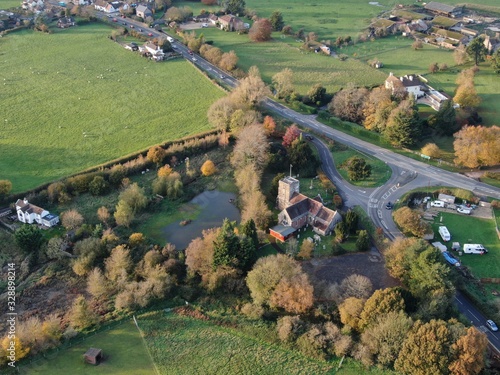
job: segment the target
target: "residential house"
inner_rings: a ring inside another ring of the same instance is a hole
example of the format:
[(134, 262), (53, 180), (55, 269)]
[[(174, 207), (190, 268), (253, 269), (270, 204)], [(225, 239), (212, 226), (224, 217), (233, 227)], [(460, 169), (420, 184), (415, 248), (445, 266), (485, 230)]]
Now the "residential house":
[(63, 17), (58, 19), (57, 26), (60, 28), (68, 28), (72, 26), (75, 26), (75, 22), (73, 18), (71, 17)]
[(131, 51), (137, 51), (139, 50), (139, 46), (134, 42), (132, 42), (130, 43), (125, 45), (125, 49), (127, 49)]
[(41, 12), (45, 7), (45, 5), (44, 0), (27, 0), (22, 2), (22, 9), (34, 12)]
[(122, 3), (117, 1), (112, 2), (108, 2), (104, 0), (96, 0), (94, 3), (94, 8), (99, 11), (101, 11), (107, 13), (117, 13), (122, 5)]
[(424, 6), (424, 10), (425, 9), (435, 14), (442, 15), (444, 15), (448, 17), (453, 17), (453, 18), (461, 15), (463, 11), (463, 7), (458, 7), (440, 3), (438, 2), (431, 1)]
[(473, 29), (468, 28), (464, 27), (461, 27), (459, 32), (465, 35), (473, 38), (477, 36), (479, 33), (479, 32)]
[(108, 4), (108, 2), (104, 0), (95, 0), (94, 5), (94, 7), (96, 10), (106, 12), (106, 8)]
[(27, 224), (31, 224), (35, 223), (49, 227), (56, 226), (59, 222), (59, 218), (57, 215), (51, 214), (46, 210), (42, 208), (35, 205), (29, 203), (27, 199), (22, 200), (18, 199), (15, 204), (17, 213), (17, 216), (20, 221)]
[(149, 43), (144, 44), (144, 48), (145, 52), (150, 53), (153, 60), (159, 61), (163, 60), (164, 56), (164, 52), (163, 51), (160, 47), (155, 44), (151, 42), (147, 42)]
[(218, 21), (218, 17), (214, 14), (210, 14), (208, 17), (208, 21), (212, 24), (215, 25)]
[(458, 27), (462, 26), (462, 22), (459, 21), (454, 19), (442, 16), (436, 16), (431, 22), (433, 26), (439, 28), (450, 29), (454, 27)]
[(425, 95), (424, 91), (425, 87), (422, 83), (420, 79), (415, 75), (406, 75), (398, 78), (391, 72), (389, 76), (385, 82), (385, 88), (389, 89), (393, 92), (397, 89), (403, 87), (407, 93), (412, 95), (416, 98), (419, 98)]
[(329, 235), (334, 229), (336, 224), (342, 220), (341, 215), (336, 211), (325, 207), (320, 196), (312, 199), (300, 193), (300, 181), (292, 177), (284, 177), (279, 183), (277, 202), (278, 207), (281, 211), (278, 216), (278, 225), (270, 229), (270, 234), (281, 241), (285, 240), (302, 227), (309, 225), (312, 227), (313, 231), (321, 235)]
[(444, 93), (438, 91), (429, 86), (428, 87), (429, 91), (427, 92), (426, 97), (427, 100), (430, 105), (434, 110), (438, 111), (446, 100), (451, 100), (450, 96)]
[(379, 18), (381, 19), (378, 19), (370, 25), (370, 28), (376, 32), (379, 30), (384, 32), (385, 33), (391, 33), (395, 31), (397, 27), (397, 23), (391, 20), (387, 19)]
[(136, 7), (136, 15), (144, 19), (148, 17), (152, 17), (153, 15), (153, 11), (148, 7), (150, 6), (141, 4)]
[(239, 18), (233, 15), (225, 15), (218, 18), (218, 21), (221, 29), (227, 31), (237, 31), (244, 30), (245, 28), (244, 22)]

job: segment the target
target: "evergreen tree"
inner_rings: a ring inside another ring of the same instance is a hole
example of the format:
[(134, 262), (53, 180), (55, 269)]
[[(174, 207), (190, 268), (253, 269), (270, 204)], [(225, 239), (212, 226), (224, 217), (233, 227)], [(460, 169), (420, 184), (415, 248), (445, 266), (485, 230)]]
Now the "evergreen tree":
[(484, 39), (481, 37), (477, 37), (472, 40), (469, 44), (466, 49), (466, 52), (469, 56), (474, 62), (476, 66), (481, 62), (485, 60), (484, 59), (487, 53), (487, 49), (484, 45)]
[(421, 123), (415, 101), (413, 100), (405, 100), (400, 103), (400, 105), (392, 111), (389, 117), (386, 128), (383, 135), (393, 144), (397, 146), (404, 147), (412, 146), (415, 142), (419, 140), (421, 133)]
[(352, 234), (355, 234), (358, 225), (358, 221), (359, 219), (358, 215), (355, 211), (351, 210), (348, 210), (345, 217), (345, 222), (348, 232)]
[(274, 31), (280, 31), (282, 30), (284, 26), (284, 22), (283, 18), (282, 13), (278, 11), (274, 11), (271, 16), (269, 20), (270, 20), (272, 26)]
[(299, 138), (292, 142), (291, 147), (289, 151), (289, 156), (290, 162), (293, 166), (294, 170), (298, 171), (301, 177), (311, 177), (316, 175), (316, 171), (319, 165), (319, 163), (310, 146), (306, 141)]
[(428, 122), (430, 126), (435, 128), (437, 132), (445, 135), (450, 136), (459, 130), (459, 125), (456, 120), (456, 111), (451, 100), (447, 100), (442, 103), (440, 108), (436, 114), (430, 116)]
[(226, 218), (224, 221), (219, 233), (214, 242), (213, 267), (215, 269), (219, 266), (229, 266), (234, 265), (240, 246), (239, 239), (234, 231), (235, 223), (230, 221)]
[(356, 249), (359, 251), (363, 252), (369, 250), (370, 244), (368, 234), (366, 230), (360, 230), (356, 243)]
[(500, 49), (498, 49), (493, 55), (491, 59), (491, 64), (495, 73), (500, 74)]
[(35, 225), (31, 225), (25, 224), (18, 229), (15, 233), (15, 239), (17, 244), (24, 254), (31, 254), (29, 253), (37, 254), (41, 247), (45, 241), (41, 230)]

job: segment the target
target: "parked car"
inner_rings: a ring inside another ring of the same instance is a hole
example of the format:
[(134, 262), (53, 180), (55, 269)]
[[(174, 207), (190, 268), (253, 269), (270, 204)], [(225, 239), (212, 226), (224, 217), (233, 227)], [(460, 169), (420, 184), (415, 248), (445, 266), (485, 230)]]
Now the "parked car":
[(431, 207), (441, 207), (441, 208), (445, 207), (445, 202), (437, 200), (430, 202)]
[(498, 331), (498, 328), (496, 324), (491, 320), (487, 320), (486, 323), (486, 325), (491, 331), (496, 332)]
[(148, 36), (152, 37), (154, 35), (152, 33), (148, 33)]
[(389, 201), (385, 206), (385, 207), (387, 210), (391, 210), (393, 208), (393, 204)]
[(202, 28), (207, 28), (208, 27), (208, 23), (204, 23), (200, 26), (202, 26)]
[(463, 207), (461, 206), (457, 208), (457, 212), (468, 215), (472, 214), (471, 213), (471, 209), (469, 208)]

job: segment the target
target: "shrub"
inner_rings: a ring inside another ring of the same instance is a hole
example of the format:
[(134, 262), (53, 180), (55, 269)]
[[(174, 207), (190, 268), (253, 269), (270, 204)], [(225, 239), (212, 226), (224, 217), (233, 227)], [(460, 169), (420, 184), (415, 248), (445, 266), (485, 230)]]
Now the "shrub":
[(210, 160), (206, 160), (208, 161), (205, 161), (201, 168), (201, 171), (204, 176), (209, 176), (213, 175), (216, 171), (216, 169), (215, 164)]

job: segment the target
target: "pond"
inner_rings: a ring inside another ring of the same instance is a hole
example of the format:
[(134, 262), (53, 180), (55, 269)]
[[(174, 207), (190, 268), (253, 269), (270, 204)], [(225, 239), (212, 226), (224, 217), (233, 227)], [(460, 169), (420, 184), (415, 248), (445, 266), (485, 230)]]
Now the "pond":
[(188, 224), (183, 226), (178, 222), (174, 222), (163, 229), (164, 236), (168, 242), (174, 244), (177, 249), (185, 249), (193, 239), (201, 236), (203, 230), (221, 226), (224, 219), (227, 218), (232, 221), (240, 222), (240, 212), (233, 202), (237, 199), (235, 194), (215, 190), (211, 191), (205, 191), (194, 198), (188, 203), (199, 207), (200, 212), (196, 219), (195, 219)]

